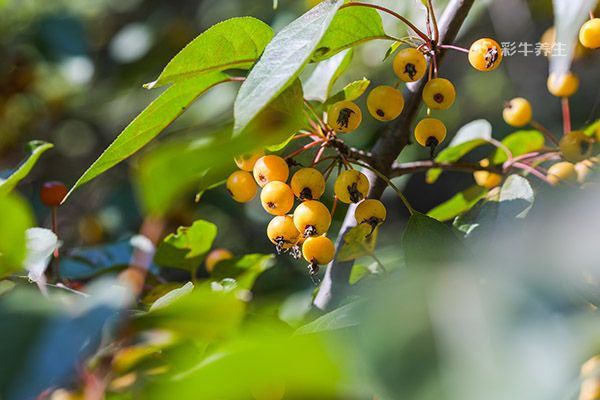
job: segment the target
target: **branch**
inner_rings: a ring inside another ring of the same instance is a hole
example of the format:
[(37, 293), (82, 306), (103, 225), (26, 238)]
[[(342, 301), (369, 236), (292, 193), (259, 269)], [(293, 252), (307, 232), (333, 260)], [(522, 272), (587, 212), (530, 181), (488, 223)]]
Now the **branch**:
[(370, 165), (374, 165), (376, 163), (376, 159), (371, 152), (366, 152), (366, 151), (347, 146), (343, 141), (338, 139), (334, 139), (329, 142), (329, 145), (339, 151), (344, 157), (348, 159), (366, 162)]
[(458, 162), (451, 163), (430, 161), (426, 160), (427, 161), (419, 161), (403, 163), (393, 163), (389, 176), (391, 178), (398, 177), (403, 175), (426, 171), (433, 168), (437, 168), (445, 170), (469, 172), (480, 171), (482, 170), (497, 173), (502, 173), (501, 168), (496, 166), (484, 167), (476, 163)]
[[(422, 80), (415, 85), (411, 85), (407, 88), (412, 92), (407, 99), (403, 113), (389, 130), (384, 131), (374, 146), (371, 153), (373, 161), (370, 165), (385, 175), (389, 177), (394, 162), (403, 149), (410, 141), (410, 127), (421, 105), (422, 91), (426, 81)], [(353, 262), (339, 262), (337, 256), (327, 269), (321, 286), (313, 303), (318, 309), (326, 310), (336, 306), (344, 296), (344, 292), (349, 285), (349, 278)], [(445, 10), (439, 22), (440, 44), (451, 44), (455, 39), (457, 34), (473, 4), (474, 0), (451, 0)], [(371, 183), (369, 198), (380, 198), (386, 187), (386, 183), (370, 171), (364, 170)], [(348, 210), (337, 240), (337, 252), (341, 247), (345, 234), (355, 225), (354, 216), (355, 205), (351, 205)], [(442, 60), (446, 51), (444, 48), (439, 48), (438, 62)]]

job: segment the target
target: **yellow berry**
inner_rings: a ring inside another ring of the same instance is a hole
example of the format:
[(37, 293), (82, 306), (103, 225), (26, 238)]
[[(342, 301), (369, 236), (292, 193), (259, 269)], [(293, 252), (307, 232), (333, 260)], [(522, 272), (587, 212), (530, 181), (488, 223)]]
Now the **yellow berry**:
[(302, 200), (314, 200), (318, 199), (323, 195), (325, 188), (325, 181), (323, 176), (320, 171), (314, 168), (301, 168), (292, 176), (291, 185), (292, 190), (295, 196)]
[(358, 128), (362, 120), (362, 113), (359, 107), (354, 103), (350, 101), (341, 101), (332, 105), (328, 113), (328, 123), (336, 132), (345, 133), (350, 132)]
[(576, 93), (579, 87), (579, 81), (578, 77), (571, 72), (560, 75), (553, 73), (549, 75), (547, 82), (547, 87), (549, 92), (553, 95), (557, 97), (569, 97)]
[(217, 264), (225, 260), (232, 259), (234, 256), (232, 252), (226, 249), (218, 248), (213, 250), (206, 256), (205, 261), (205, 267), (208, 272), (212, 272)]
[(588, 378), (596, 377), (600, 371), (600, 355), (596, 355), (589, 359), (581, 366), (580, 373), (581, 378), (585, 379)]
[(548, 181), (553, 185), (557, 185), (561, 182), (568, 182), (575, 183), (577, 180), (577, 173), (573, 164), (565, 161), (557, 163), (551, 166), (548, 171), (547, 176)]
[(285, 183), (278, 181), (273, 181), (264, 186), (260, 196), (262, 205), (265, 210), (272, 215), (285, 215), (292, 209), (294, 202), (294, 195), (291, 188)]
[(281, 157), (274, 155), (267, 155), (258, 159), (254, 165), (253, 172), (254, 177), (259, 186), (263, 187), (270, 182), (277, 181), (286, 182), (289, 175), (289, 168), (287, 162)]
[(405, 48), (397, 53), (393, 62), (393, 70), (400, 80), (407, 82), (414, 82), (420, 80), (425, 75), (427, 68), (427, 62), (423, 53), (413, 48)]
[(560, 139), (559, 148), (564, 158), (569, 161), (574, 162), (578, 162), (590, 157), (592, 150), (592, 139), (580, 131), (574, 131), (565, 135)]
[(474, 42), (469, 49), (468, 58), (471, 65), (477, 70), (486, 72), (495, 70), (501, 63), (503, 56), (501, 47), (495, 40), (488, 38), (483, 38)]
[(228, 192), (234, 200), (241, 203), (245, 203), (251, 201), (255, 197), (257, 190), (254, 180), (248, 171), (236, 171), (229, 176), (226, 182), (226, 187)]
[(587, 181), (588, 177), (593, 173), (594, 167), (594, 163), (591, 159), (587, 159), (582, 161), (575, 164), (575, 169), (577, 173), (577, 179), (579, 183), (583, 183)]
[[(539, 41), (540, 43), (540, 49), (543, 55), (547, 57), (551, 57), (556, 46), (556, 31), (553, 25), (543, 33), (543, 34)], [(574, 51), (573, 58), (575, 60), (581, 59), (585, 55), (586, 51), (585, 47), (580, 44), (582, 43), (577, 43)]]
[(242, 170), (251, 172), (252, 171), (257, 160), (261, 158), (264, 154), (264, 151), (261, 150), (253, 153), (243, 154), (235, 158), (234, 160), (237, 166)]
[(532, 119), (532, 109), (531, 105), (529, 101), (521, 97), (517, 97), (507, 102), (504, 108), (503, 113), (503, 118), (506, 123), (511, 126), (516, 127), (521, 127), (526, 125), (530, 123)]
[(580, 387), (580, 391), (578, 399), (581, 400), (596, 400), (600, 399), (600, 379), (596, 377), (589, 377), (591, 378), (584, 379), (581, 383)]
[(283, 250), (289, 249), (297, 244), (301, 236), (295, 225), (292, 217), (288, 215), (282, 216), (275, 216), (269, 223), (267, 227), (267, 235), (270, 241), (278, 246), (278, 249)]
[(440, 144), (446, 138), (446, 127), (441, 120), (434, 118), (424, 118), (416, 125), (414, 133), (416, 141), (423, 147), (434, 147)]
[(335, 255), (335, 245), (330, 239), (325, 236), (314, 236), (306, 239), (302, 247), (303, 258), (310, 263), (314, 264), (323, 265), (327, 264), (332, 261)]
[(359, 171), (355, 170), (347, 170), (339, 174), (334, 185), (334, 190), (337, 197), (341, 202), (348, 204), (353, 203), (357, 203), (367, 196), (369, 189), (369, 182), (367, 177)]
[[(503, 179), (502, 175), (484, 170), (474, 171), (473, 175), (477, 185), (481, 186), (489, 190), (500, 185)], [(488, 159), (483, 159), (485, 160), (481, 160), (479, 164), (483, 167), (488, 167), (490, 164)]]
[(455, 86), (448, 79), (442, 78), (435, 78), (428, 81), (423, 90), (422, 98), (429, 109), (441, 110), (450, 108), (454, 103), (456, 96)]
[(593, 18), (584, 23), (580, 29), (579, 34), (579, 40), (583, 46), (592, 49), (596, 49), (600, 48), (600, 18)]
[(298, 205), (295, 210), (293, 216), (294, 223), (298, 231), (305, 237), (325, 234), (329, 228), (331, 223), (331, 214), (324, 204), (315, 200), (307, 200)]
[(390, 86), (378, 86), (370, 92), (367, 101), (367, 106), (370, 113), (375, 119), (382, 121), (388, 121), (396, 119), (402, 112), (404, 105), (404, 99), (400, 91)]
[(374, 227), (384, 222), (386, 218), (387, 213), (384, 204), (380, 201), (376, 199), (366, 199), (357, 206), (355, 210), (355, 219), (358, 224), (365, 223), (369, 224)]

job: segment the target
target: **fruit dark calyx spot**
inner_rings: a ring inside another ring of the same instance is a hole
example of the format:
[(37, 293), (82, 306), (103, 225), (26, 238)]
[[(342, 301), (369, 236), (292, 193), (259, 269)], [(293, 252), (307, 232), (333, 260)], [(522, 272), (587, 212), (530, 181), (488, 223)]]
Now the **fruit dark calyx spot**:
[(312, 225), (307, 225), (303, 233), (303, 235), (305, 238), (318, 235), (318, 232), (316, 228)]
[(433, 97), (433, 100), (439, 104), (443, 103), (444, 99), (444, 95), (440, 93), (436, 93)]
[(264, 175), (260, 174), (259, 173), (259, 178), (260, 182), (267, 182), (267, 178)]
[(490, 47), (492, 48), (489, 48), (484, 56), (484, 58), (486, 62), (486, 68), (488, 69), (492, 67), (494, 65), (498, 58), (498, 51), (499, 50), (494, 47)]
[(348, 194), (349, 192), (350, 199), (353, 203), (357, 203), (363, 199), (363, 194), (358, 190), (356, 181), (349, 186), (347, 186)]
[(317, 264), (315, 260), (313, 260), (308, 266), (309, 274), (312, 281), (316, 286), (320, 283), (320, 279), (318, 278), (318, 274), (320, 269), (318, 264)]
[(313, 198), (312, 191), (310, 188), (306, 187), (302, 189), (302, 190), (300, 193), (300, 199), (305, 200), (312, 200)]
[(436, 137), (431, 136), (427, 138), (426, 145), (426, 146), (430, 148), (430, 157), (433, 161), (435, 154), (435, 150), (439, 142)]
[(275, 203), (271, 202), (267, 202), (267, 206), (271, 209), (275, 209), (276, 207)]
[(376, 113), (379, 117), (383, 117), (385, 116), (385, 112), (383, 110), (379, 109), (378, 110), (377, 108)]
[(580, 143), (580, 150), (582, 155), (585, 155), (590, 149), (590, 143), (586, 140), (582, 140)]
[(415, 65), (411, 63), (407, 63), (405, 66), (404, 73), (408, 74), (411, 80), (413, 80), (417, 73), (416, 67)]

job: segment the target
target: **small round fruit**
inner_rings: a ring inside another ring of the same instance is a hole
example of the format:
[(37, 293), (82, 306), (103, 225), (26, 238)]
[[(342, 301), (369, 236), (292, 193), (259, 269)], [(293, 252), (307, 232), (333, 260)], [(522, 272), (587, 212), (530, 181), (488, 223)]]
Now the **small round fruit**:
[(359, 202), (367, 196), (369, 189), (369, 182), (367, 177), (359, 171), (355, 170), (347, 170), (339, 174), (334, 185), (334, 191), (338, 199), (342, 202), (347, 204)]
[(435, 78), (428, 81), (423, 90), (422, 96), (424, 102), (428, 108), (438, 110), (448, 109), (455, 103), (456, 93), (454, 85), (448, 79), (442, 78)]
[(580, 29), (579, 34), (579, 40), (583, 46), (592, 49), (596, 49), (600, 48), (600, 18), (593, 18), (584, 23)]
[(592, 150), (592, 139), (580, 131), (574, 131), (565, 135), (560, 139), (559, 148), (564, 158), (571, 162), (578, 162), (590, 157)]
[(360, 108), (354, 103), (350, 101), (341, 101), (332, 105), (328, 113), (328, 123), (336, 132), (347, 133), (352, 131), (358, 128), (362, 121), (362, 113)]
[(282, 216), (275, 216), (269, 223), (267, 227), (267, 236), (272, 243), (278, 246), (278, 250), (286, 250), (296, 245), (298, 242), (301, 236), (295, 225), (292, 217), (288, 215)]
[(311, 264), (324, 265), (332, 261), (335, 255), (335, 245), (330, 239), (325, 236), (318, 236), (312, 237), (306, 239), (302, 247), (303, 258)]
[(440, 144), (446, 138), (446, 127), (441, 120), (434, 118), (424, 118), (416, 125), (414, 133), (416, 141), (423, 147), (434, 147)]
[(253, 171), (254, 166), (257, 160), (264, 156), (264, 151), (261, 150), (253, 153), (243, 154), (239, 156), (234, 159), (237, 166), (242, 170), (250, 172)]
[(503, 118), (508, 125), (515, 127), (522, 127), (530, 123), (532, 119), (533, 114), (531, 105), (529, 101), (521, 97), (517, 97), (507, 102), (504, 108), (503, 113)]
[(267, 184), (262, 190), (260, 197), (263, 208), (269, 213), (273, 215), (285, 215), (292, 209), (294, 202), (294, 195), (291, 188), (285, 183), (277, 181), (274, 181)]
[(216, 248), (208, 253), (205, 259), (205, 266), (206, 270), (210, 273), (214, 270), (215, 266), (219, 263), (226, 260), (232, 259), (234, 256), (232, 252), (226, 249), (220, 248)]
[(553, 95), (557, 97), (569, 97), (576, 93), (579, 87), (579, 81), (578, 77), (571, 72), (560, 75), (553, 73), (549, 75), (547, 82), (547, 87), (549, 92)]
[(315, 200), (307, 200), (297, 206), (293, 214), (294, 223), (297, 229), (304, 237), (321, 235), (326, 233), (330, 226), (331, 222), (331, 214), (324, 204)]
[(420, 80), (425, 75), (427, 68), (427, 62), (425, 56), (419, 50), (412, 48), (405, 48), (397, 53), (393, 61), (393, 70), (399, 79), (405, 82), (414, 82)]
[(495, 40), (488, 38), (483, 38), (474, 42), (469, 49), (468, 58), (471, 65), (477, 70), (485, 72), (495, 70), (501, 63), (503, 56), (501, 47)]
[(594, 163), (591, 159), (587, 159), (582, 161), (575, 164), (575, 168), (577, 173), (577, 177), (578, 182), (582, 184), (586, 182), (588, 178), (594, 171)]
[(56, 181), (50, 181), (43, 184), (40, 191), (40, 196), (41, 202), (45, 205), (49, 207), (58, 207), (66, 196), (68, 192), (67, 188), (62, 182)]
[(323, 195), (325, 188), (325, 181), (322, 173), (318, 170), (314, 168), (301, 168), (292, 176), (291, 185), (292, 190), (295, 196), (302, 200), (314, 200), (318, 199)]
[(553, 165), (548, 169), (547, 178), (549, 182), (553, 185), (557, 185), (561, 182), (569, 182), (573, 183), (577, 182), (577, 173), (573, 164), (565, 161), (566, 162), (560, 162)]
[(586, 361), (581, 367), (580, 372), (580, 377), (584, 379), (589, 378), (593, 378), (597, 376), (600, 371), (600, 355), (596, 355)]
[(370, 113), (375, 119), (382, 121), (390, 121), (396, 119), (401, 113), (404, 107), (404, 99), (400, 91), (390, 86), (378, 86), (370, 92), (367, 101), (367, 106)]
[[(489, 190), (493, 189), (501, 184), (503, 179), (502, 175), (484, 170), (474, 171), (473, 175), (477, 185), (481, 186)], [(479, 164), (483, 167), (488, 167), (490, 164), (488, 159), (483, 159), (485, 160), (481, 160)]]
[(243, 171), (236, 171), (229, 176), (226, 183), (226, 187), (228, 192), (234, 200), (241, 203), (245, 203), (251, 201), (255, 197), (257, 190), (256, 185), (252, 176), (249, 172)]
[(366, 223), (372, 226), (373, 228), (385, 221), (387, 213), (384, 204), (380, 201), (376, 199), (366, 199), (357, 206), (355, 210), (355, 219), (358, 224)]
[(287, 162), (281, 157), (274, 155), (267, 155), (258, 159), (254, 165), (253, 172), (254, 177), (259, 186), (263, 187), (270, 182), (277, 181), (286, 182), (289, 175), (289, 168)]

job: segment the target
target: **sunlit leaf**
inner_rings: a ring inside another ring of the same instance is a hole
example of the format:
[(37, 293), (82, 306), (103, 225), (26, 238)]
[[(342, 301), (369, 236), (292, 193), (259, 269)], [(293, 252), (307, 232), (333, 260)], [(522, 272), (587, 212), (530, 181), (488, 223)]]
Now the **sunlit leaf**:
[(0, 178), (0, 196), (5, 195), (14, 189), (15, 186), (23, 179), (27, 176), (43, 153), (53, 147), (53, 144), (41, 141), (33, 141), (28, 144), (28, 149), (29, 153), (26, 159), (5, 179)]
[(48, 229), (36, 227), (30, 228), (26, 231), (26, 257), (24, 262), (24, 266), (29, 272), (28, 276), (30, 280), (35, 282), (44, 281), (44, 273), (49, 264), (54, 251), (59, 246), (57, 234)]
[(153, 311), (158, 309), (166, 307), (179, 299), (184, 296), (189, 294), (193, 291), (194, 287), (193, 282), (187, 282), (186, 284), (180, 287), (174, 289), (165, 294), (156, 300), (151, 306), (149, 311)]
[(32, 212), (26, 202), (15, 194), (0, 196), (0, 278), (4, 277), (22, 268), (26, 252), (26, 230), (32, 226), (33, 222), (33, 217)]
[(251, 290), (257, 278), (264, 272), (274, 266), (274, 256), (262, 254), (250, 254), (238, 259), (226, 260), (219, 262), (211, 274), (211, 279), (219, 281), (229, 278), (236, 279), (236, 286), (242, 289)]
[(479, 200), (483, 198), (488, 190), (478, 185), (474, 185), (464, 191), (457, 194), (447, 201), (439, 205), (427, 213), (428, 216), (442, 222), (450, 220), (458, 215), (467, 211), (476, 204)]
[(201, 220), (197, 220), (189, 227), (179, 227), (176, 233), (169, 234), (158, 247), (155, 257), (155, 262), (162, 266), (183, 269), (194, 273), (210, 249), (217, 234), (217, 227), (212, 223)]
[(406, 44), (400, 41), (394, 41), (387, 50), (384, 56), (383, 61), (387, 60), (390, 56), (396, 52), (401, 46)]
[(317, 45), (324, 35), (338, 9), (343, 4), (342, 0), (322, 2), (281, 30), (267, 46), (262, 56), (251, 71), (241, 87), (234, 105), (234, 113), (235, 123), (234, 132), (238, 133), (245, 129), (256, 116), (294, 81), (307, 63)]
[(327, 32), (318, 45), (313, 56), (313, 61), (320, 61), (328, 58), (343, 50), (371, 40), (380, 39), (392, 40), (386, 34), (383, 28), (381, 17), (377, 11), (371, 8), (361, 7), (348, 7), (338, 11)]
[(347, 85), (340, 91), (331, 96), (325, 103), (325, 107), (339, 101), (345, 100), (349, 101), (353, 101), (357, 99), (363, 95), (369, 86), (371, 81), (365, 78), (361, 80), (352, 82)]
[(129, 124), (79, 179), (71, 190), (70, 193), (132, 155), (138, 151), (154, 138), (188, 108), (197, 98), (211, 87), (229, 80), (228, 75), (217, 72), (180, 82), (170, 87), (165, 91)]
[(318, 64), (311, 75), (303, 85), (305, 99), (316, 101), (325, 102), (329, 96), (332, 87), (335, 82), (343, 73), (349, 65), (352, 59), (352, 50), (346, 50)]
[(596, 138), (600, 138), (600, 119), (596, 121), (589, 125), (584, 128), (584, 133), (589, 136), (595, 136)]
[[(545, 145), (545, 137), (541, 132), (534, 130), (521, 130), (513, 133), (507, 136), (502, 140), (502, 144), (509, 149), (513, 157), (515, 157), (535, 151), (540, 150)], [(508, 158), (504, 150), (500, 148), (497, 148), (491, 160), (491, 164), (500, 164), (505, 162)]]

